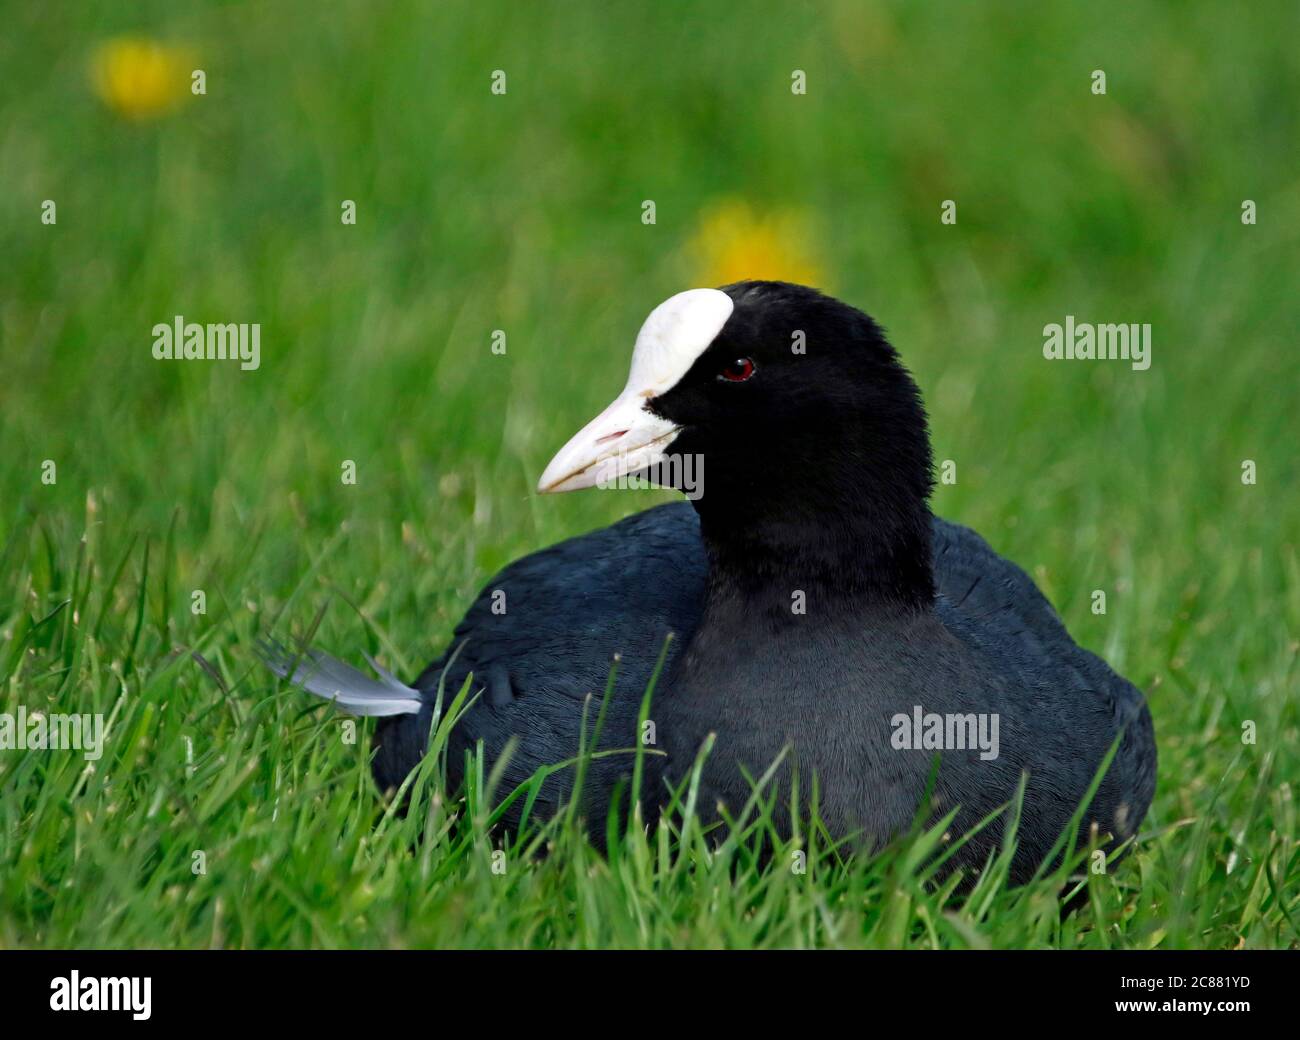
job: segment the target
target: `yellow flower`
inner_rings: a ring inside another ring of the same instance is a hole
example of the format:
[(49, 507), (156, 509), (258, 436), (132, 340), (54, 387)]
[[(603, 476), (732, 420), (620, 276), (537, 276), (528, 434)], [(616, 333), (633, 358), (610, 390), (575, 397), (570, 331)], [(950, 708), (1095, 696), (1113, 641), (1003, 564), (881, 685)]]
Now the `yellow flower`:
[(810, 248), (806, 222), (796, 213), (786, 210), (756, 214), (748, 204), (738, 200), (725, 200), (716, 204), (705, 215), (691, 248), (697, 271), (697, 284), (714, 286), (749, 279), (769, 279), (819, 285), (822, 277), (820, 270), (809, 258)]
[(142, 37), (118, 37), (104, 42), (96, 50), (91, 62), (93, 86), (106, 106), (122, 116), (137, 120), (155, 118), (176, 107), (185, 98), (191, 66), (190, 54), (184, 50)]

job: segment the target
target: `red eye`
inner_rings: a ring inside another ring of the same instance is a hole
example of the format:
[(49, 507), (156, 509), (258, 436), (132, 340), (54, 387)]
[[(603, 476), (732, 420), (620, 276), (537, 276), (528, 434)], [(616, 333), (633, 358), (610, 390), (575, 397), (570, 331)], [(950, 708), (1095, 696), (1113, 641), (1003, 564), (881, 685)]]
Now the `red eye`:
[(755, 373), (755, 366), (752, 360), (748, 358), (737, 358), (728, 363), (719, 373), (719, 378), (726, 381), (735, 382), (747, 381)]

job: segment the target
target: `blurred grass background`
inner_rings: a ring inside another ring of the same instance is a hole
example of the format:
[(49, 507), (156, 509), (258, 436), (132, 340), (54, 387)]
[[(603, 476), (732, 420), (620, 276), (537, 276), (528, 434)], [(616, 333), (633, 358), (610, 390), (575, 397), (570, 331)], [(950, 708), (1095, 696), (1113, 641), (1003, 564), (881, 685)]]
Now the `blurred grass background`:
[[(366, 900), (369, 927), (343, 915), (335, 895), (352, 883), (301, 832), (248, 824), (300, 781), (347, 777), (349, 841), (366, 844), (364, 746), (335, 748), (253, 666), (248, 642), (278, 617), (302, 629), (332, 596), (318, 639), (348, 657), (368, 645), (408, 678), (438, 651), (475, 590), (510, 558), (669, 497), (660, 491), (536, 498), (532, 486), (550, 454), (621, 387), (635, 330), (649, 309), (676, 290), (753, 275), (813, 281), (878, 318), (918, 378), (931, 412), (937, 459), (957, 462), (958, 483), (937, 489), (935, 511), (973, 527), (1035, 576), (1074, 634), (1148, 691), (1162, 755), (1157, 801), (1115, 910), (1126, 923), (1068, 941), (1182, 945), (1295, 944), (1294, 909), (1269, 895), (1268, 863), (1282, 881), (1296, 878), (1296, 631), (1300, 627), (1295, 346), (1300, 324), (1300, 100), (1295, 4), (915, 5), (897, 2), (604, 5), (468, 3), (83, 4), (70, 11), (0, 2), (0, 442), (0, 704), (118, 713), (113, 745), (91, 781), (60, 759), (1, 753), (0, 944), (741, 944), (700, 919), (653, 934), (485, 923), (481, 906), (447, 880), (438, 924), (414, 919), (397, 849)], [(1065, 318), (1153, 325), (1152, 368), (1042, 359), (1042, 327)], [(180, 315), (193, 322), (261, 322), (261, 367), (153, 360), (151, 326)], [(188, 784), (225, 775), (240, 746), (247, 769), (206, 817), (175, 808)], [(196, 840), (225, 850), (227, 869), (194, 891), (186, 856)], [(880, 941), (809, 928), (742, 937), (776, 945)], [(945, 943), (1029, 942), (977, 920)], [(227, 687), (174, 654), (198, 649)], [(283, 857), (273, 891), (254, 865)], [(207, 95), (189, 95), (189, 69), (206, 71)], [(127, 79), (104, 83), (116, 45)], [(191, 615), (191, 590), (207, 591), (208, 614)], [(1108, 614), (1090, 613), (1092, 589), (1107, 591)], [(957, 201), (958, 224), (940, 224), (943, 200)], [(89, 904), (113, 909), (100, 924), (77, 912)], [(356, 460), (357, 485), (340, 483), (342, 460)], [(340, 223), (341, 201), (356, 201), (356, 226)], [(1107, 72), (1107, 95), (1090, 92), (1093, 69)], [(1240, 223), (1244, 199), (1258, 204), (1258, 224)], [(40, 483), (44, 459), (57, 462), (57, 485)], [(57, 202), (57, 225), (41, 224), (43, 200)], [(1258, 723), (1258, 744), (1240, 742), (1245, 719)], [(1242, 485), (1244, 459), (1258, 464), (1258, 484)], [(807, 73), (807, 95), (791, 93), (793, 70)]]

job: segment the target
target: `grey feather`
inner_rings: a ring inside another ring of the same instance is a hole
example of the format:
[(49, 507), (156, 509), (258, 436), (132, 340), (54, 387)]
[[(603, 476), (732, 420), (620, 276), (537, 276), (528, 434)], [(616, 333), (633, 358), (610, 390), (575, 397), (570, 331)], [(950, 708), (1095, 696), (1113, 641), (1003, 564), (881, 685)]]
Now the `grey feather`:
[(418, 713), (422, 706), (418, 691), (402, 683), (366, 655), (368, 661), (382, 679), (376, 680), (332, 656), (310, 647), (298, 657), (273, 640), (265, 639), (257, 646), (258, 654), (267, 667), (277, 675), (320, 697), (330, 701), (342, 710), (358, 716), (389, 716)]

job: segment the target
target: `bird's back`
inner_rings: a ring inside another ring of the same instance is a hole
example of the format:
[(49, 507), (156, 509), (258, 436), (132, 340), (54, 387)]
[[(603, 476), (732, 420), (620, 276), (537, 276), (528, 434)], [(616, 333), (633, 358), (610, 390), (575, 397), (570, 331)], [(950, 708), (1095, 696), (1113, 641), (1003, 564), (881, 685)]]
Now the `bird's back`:
[[(664, 671), (697, 623), (707, 569), (695, 513), (687, 503), (671, 503), (632, 515), (612, 525), (560, 543), (512, 562), (486, 585), (455, 630), (447, 650), (423, 671), (414, 684), (429, 701), (420, 715), (383, 719), (376, 734), (375, 776), (381, 788), (397, 786), (422, 755), (439, 681), (449, 701), (472, 671), (478, 699), (451, 734), (448, 763), (452, 781), (458, 781), (465, 751), (481, 740), (489, 760), (495, 761), (513, 734), (520, 738), (502, 777), (504, 792), (525, 781), (539, 768), (571, 759), (579, 748), (585, 699), (590, 695), (588, 733), (594, 725), (616, 654), (619, 658), (600, 746), (612, 750), (634, 749), (636, 715), (668, 633), (674, 633)], [(607, 793), (631, 765), (630, 753), (593, 761), (588, 776), (591, 791)], [(568, 780), (562, 774), (546, 785), (536, 810), (543, 815), (565, 796)]]
[(1031, 774), (1020, 831), (1021, 844), (1046, 853), (1075, 809), (1114, 740), (1120, 741), (1113, 761), (1084, 818), (1085, 828), (1094, 820), (1101, 831), (1123, 839), (1134, 833), (1151, 803), (1155, 786), (1156, 751), (1151, 717), (1141, 692), (1099, 657), (1076, 644), (1045, 597), (1021, 568), (997, 554), (982, 537), (965, 527), (936, 518), (933, 529), (933, 555), (938, 592), (935, 615), (973, 656), (989, 661), (1015, 697), (1006, 705), (1011, 717), (1003, 720), (1002, 749)]

